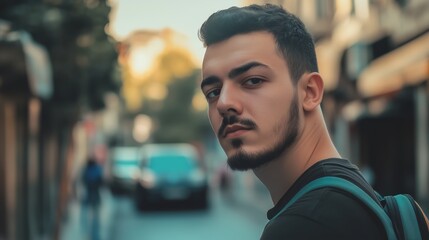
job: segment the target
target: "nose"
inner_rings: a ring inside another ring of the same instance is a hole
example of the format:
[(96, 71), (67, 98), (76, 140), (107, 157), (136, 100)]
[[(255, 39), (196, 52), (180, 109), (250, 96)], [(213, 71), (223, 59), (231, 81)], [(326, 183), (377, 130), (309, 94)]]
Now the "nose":
[(241, 104), (242, 99), (240, 99), (239, 91), (236, 90), (234, 85), (224, 84), (220, 93), (219, 98), (217, 102), (217, 109), (221, 116), (225, 116), (229, 114), (235, 114), (239, 115), (242, 113), (243, 109), (242, 102)]

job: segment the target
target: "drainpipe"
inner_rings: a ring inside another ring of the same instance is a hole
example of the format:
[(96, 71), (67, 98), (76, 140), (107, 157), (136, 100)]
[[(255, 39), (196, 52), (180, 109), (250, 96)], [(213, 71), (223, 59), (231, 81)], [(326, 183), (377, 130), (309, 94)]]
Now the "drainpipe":
[(425, 210), (429, 210), (429, 173), (428, 175), (429, 169), (428, 132), (428, 107), (427, 96), (425, 87), (418, 87), (415, 91), (416, 117), (415, 115), (416, 147), (416, 187), (416, 194), (417, 200), (422, 206)]

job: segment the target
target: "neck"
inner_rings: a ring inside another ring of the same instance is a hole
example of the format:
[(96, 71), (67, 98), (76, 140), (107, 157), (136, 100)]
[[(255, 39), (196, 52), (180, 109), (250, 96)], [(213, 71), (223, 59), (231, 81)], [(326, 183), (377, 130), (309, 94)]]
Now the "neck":
[(329, 158), (339, 158), (340, 156), (332, 142), (326, 127), (322, 118), (321, 112), (312, 113), (318, 115), (313, 118), (319, 119), (319, 121), (307, 121), (307, 125), (304, 125), (300, 135), (293, 146), (282, 154), (279, 158), (272, 161), (264, 166), (254, 170), (255, 174), (267, 188), (269, 190), (273, 203), (276, 204), (298, 178), (309, 168), (320, 161)]

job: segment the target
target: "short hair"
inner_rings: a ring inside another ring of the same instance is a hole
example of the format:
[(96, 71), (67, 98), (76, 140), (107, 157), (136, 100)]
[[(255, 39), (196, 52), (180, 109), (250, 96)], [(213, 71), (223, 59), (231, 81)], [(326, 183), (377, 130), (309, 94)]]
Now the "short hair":
[(303, 23), (299, 18), (285, 10), (280, 6), (270, 4), (262, 5), (257, 5), (253, 4), (245, 7), (233, 7), (213, 13), (202, 25), (199, 31), (199, 37), (203, 42), (206, 47), (227, 39), (235, 35), (248, 33), (258, 31), (266, 31), (273, 34), (278, 49), (283, 56), (288, 66), (294, 85), (305, 72), (318, 72), (317, 60), (315, 50), (313, 39)]

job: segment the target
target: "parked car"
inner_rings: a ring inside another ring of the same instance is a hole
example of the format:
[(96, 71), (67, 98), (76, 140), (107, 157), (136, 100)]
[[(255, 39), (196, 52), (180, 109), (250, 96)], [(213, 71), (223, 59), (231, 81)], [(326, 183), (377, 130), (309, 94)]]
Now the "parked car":
[(135, 196), (136, 204), (139, 209), (146, 209), (157, 203), (168, 201), (187, 201), (196, 207), (205, 208), (208, 206), (208, 185), (207, 174), (203, 169), (197, 153), (196, 148), (189, 144), (148, 144), (143, 147), (140, 172), (137, 178)]
[(128, 146), (126, 147), (115, 147), (111, 149), (110, 154), (110, 168), (109, 187), (113, 193), (131, 193), (134, 189), (135, 179), (139, 170), (139, 163), (141, 160), (141, 147)]

